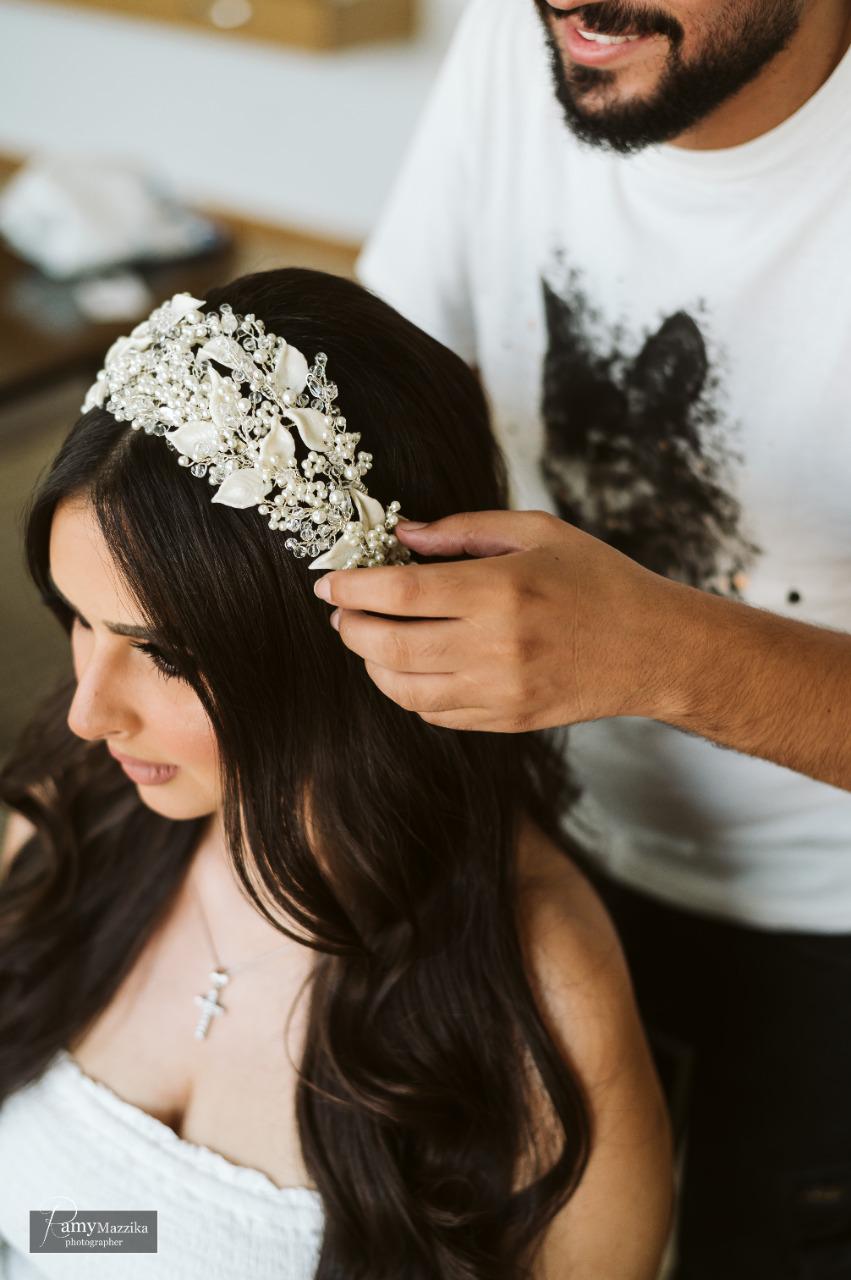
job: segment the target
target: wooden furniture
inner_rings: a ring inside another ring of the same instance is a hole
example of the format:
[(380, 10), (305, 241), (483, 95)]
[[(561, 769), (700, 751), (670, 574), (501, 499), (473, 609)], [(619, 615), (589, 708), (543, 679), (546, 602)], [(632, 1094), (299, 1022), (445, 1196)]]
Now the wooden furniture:
[[(120, 334), (129, 332), (136, 319), (107, 324), (94, 323), (81, 314), (74, 301), (73, 286), (53, 281), (0, 245), (0, 409), (78, 374), (96, 373), (107, 347)], [(204, 209), (226, 233), (228, 239), (220, 250), (200, 258), (139, 269), (157, 303), (184, 289), (202, 298), (205, 290), (245, 273), (287, 265), (313, 267), (351, 278), (359, 246), (323, 240), (298, 231), (261, 224), (240, 217)], [(0, 183), (12, 173), (19, 162), (0, 159)], [(7, 429), (0, 415), (0, 436)]]
[(336, 49), (376, 41), (408, 39), (416, 34), (419, 13), (417, 0), (60, 0), (65, 4), (107, 10), (112, 14), (189, 26), (319, 51)]

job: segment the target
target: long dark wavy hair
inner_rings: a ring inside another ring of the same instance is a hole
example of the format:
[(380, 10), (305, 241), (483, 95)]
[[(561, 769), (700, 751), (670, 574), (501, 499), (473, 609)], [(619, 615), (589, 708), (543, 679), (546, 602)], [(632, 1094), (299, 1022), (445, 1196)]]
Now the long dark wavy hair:
[[(315, 578), (257, 511), (211, 504), (211, 487), (182, 468), (164, 441), (92, 408), (75, 423), (25, 508), (26, 563), (35, 586), (68, 631), (72, 620), (50, 589), (49, 540), (54, 510), (63, 499), (88, 500), (131, 593), (211, 720), (217, 742), (225, 834), (236, 874), (257, 909), (277, 928), (283, 915), (316, 952), (296, 1104), (303, 1159), (321, 1195), (326, 1220), (316, 1280), (507, 1280), (527, 1274), (544, 1228), (577, 1187), (591, 1151), (591, 1113), (580, 1081), (559, 1053), (530, 981), (518, 915), (516, 849), (519, 820), (526, 814), (565, 849), (558, 816), (577, 796), (552, 735), (458, 732), (429, 725), (384, 697), (328, 623), (328, 609), (313, 593)], [(205, 819), (171, 820), (148, 809), (103, 742), (76, 739), (66, 724), (74, 677), (47, 693), (0, 775), (0, 799), (36, 825), (0, 888), (0, 1101), (31, 1080), (104, 1009), (180, 890)], [(505, 472), (478, 380), (462, 360), (360, 285), (322, 272), (289, 268), (248, 275), (207, 294), (206, 306), (253, 314), (308, 355), (324, 350), (350, 428), (374, 456), (369, 492), (421, 520), (506, 505)], [(552, 1118), (557, 1140), (546, 1161), (537, 1156), (531, 1079)]]

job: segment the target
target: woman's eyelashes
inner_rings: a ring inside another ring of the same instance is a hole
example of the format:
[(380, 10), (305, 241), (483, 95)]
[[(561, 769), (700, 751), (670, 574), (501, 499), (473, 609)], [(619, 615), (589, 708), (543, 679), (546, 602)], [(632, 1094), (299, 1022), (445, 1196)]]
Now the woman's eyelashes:
[[(141, 642), (131, 641), (131, 647), (141, 651), (150, 657), (156, 669), (168, 679), (181, 679), (185, 678), (179, 668), (161, 653), (157, 647), (148, 642)], [(71, 609), (57, 596), (45, 596), (45, 603), (59, 618), (66, 630), (70, 631), (71, 625), (76, 622), (86, 630), (91, 630), (90, 626), (76, 611)]]
[(182, 674), (175, 664), (171, 662), (152, 644), (145, 642), (131, 642), (131, 647), (140, 650), (149, 656), (159, 672), (170, 679), (177, 678), (182, 678)]

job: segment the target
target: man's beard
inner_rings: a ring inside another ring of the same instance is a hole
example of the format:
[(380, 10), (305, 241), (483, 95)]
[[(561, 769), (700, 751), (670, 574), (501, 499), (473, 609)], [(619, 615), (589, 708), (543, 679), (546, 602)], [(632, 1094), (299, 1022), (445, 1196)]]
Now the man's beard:
[(665, 36), (669, 43), (668, 59), (657, 88), (648, 97), (592, 108), (584, 106), (584, 99), (617, 82), (617, 72), (574, 63), (566, 70), (560, 48), (549, 23), (557, 13), (542, 0), (533, 0), (545, 27), (556, 96), (568, 126), (582, 142), (625, 154), (675, 138), (699, 122), (749, 82), (788, 44), (800, 24), (801, 0), (755, 0), (731, 14), (710, 33), (694, 58), (687, 62), (682, 59), (683, 28), (678, 21), (661, 10), (641, 9), (623, 0), (601, 0), (580, 10), (586, 29), (614, 35), (635, 32)]

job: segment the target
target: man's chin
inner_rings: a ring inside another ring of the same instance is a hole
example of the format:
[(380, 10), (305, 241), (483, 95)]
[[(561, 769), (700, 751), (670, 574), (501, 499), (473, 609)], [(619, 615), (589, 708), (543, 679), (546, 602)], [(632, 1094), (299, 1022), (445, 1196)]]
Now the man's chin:
[(567, 124), (580, 141), (625, 154), (638, 150), (660, 140), (651, 133), (648, 137), (646, 121), (654, 112), (652, 89), (643, 92), (622, 90), (620, 85), (603, 84), (591, 89), (583, 87), (577, 91), (566, 77), (558, 97)]
[(661, 38), (653, 41), (634, 61), (630, 59), (604, 66), (592, 66), (581, 62), (571, 56), (561, 43), (557, 44), (564, 82), (581, 106), (619, 107), (652, 99), (658, 91), (664, 77), (669, 51), (668, 43)]

